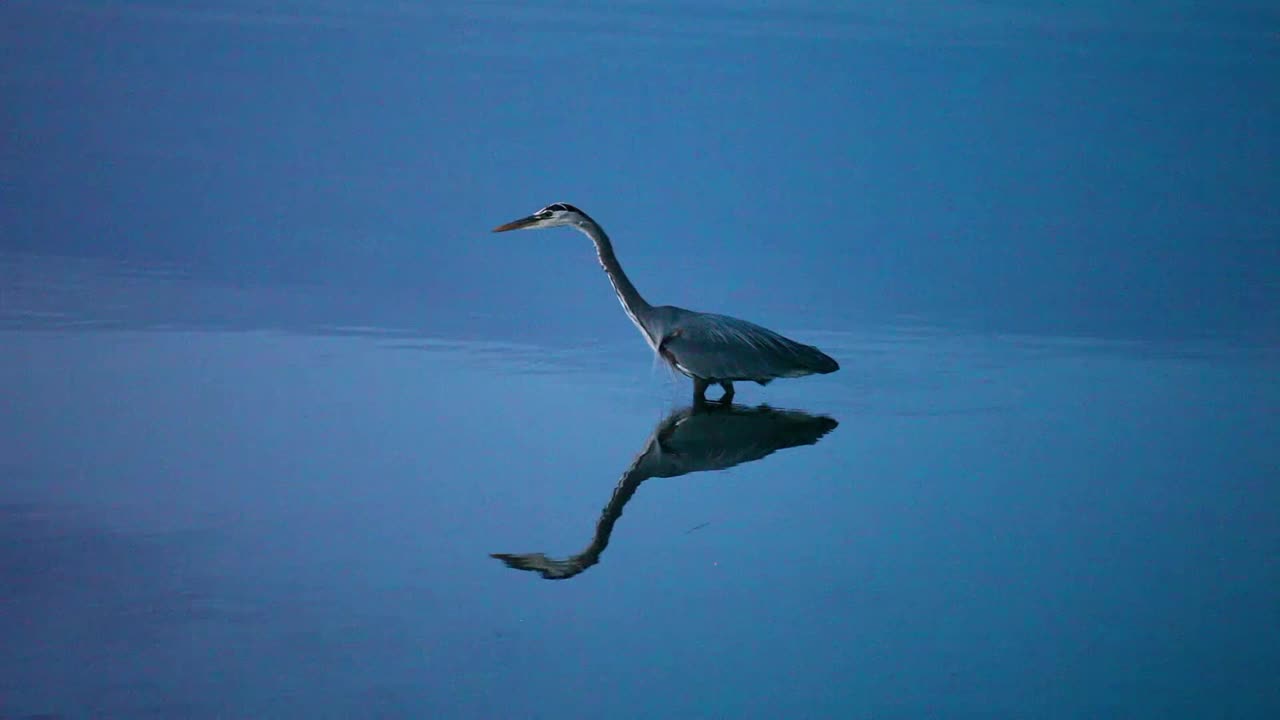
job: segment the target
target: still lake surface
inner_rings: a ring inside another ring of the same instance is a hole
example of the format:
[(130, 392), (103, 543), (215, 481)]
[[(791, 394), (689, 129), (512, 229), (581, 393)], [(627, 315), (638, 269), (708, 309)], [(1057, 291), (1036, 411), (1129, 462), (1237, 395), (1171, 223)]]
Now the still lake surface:
[[(1261, 717), (1280, 704), (1280, 583), (1276, 424), (1280, 396), (1275, 349), (1216, 341), (1137, 341), (983, 333), (916, 318), (837, 328), (778, 328), (823, 347), (844, 365), (835, 375), (740, 388), (735, 409), (694, 413), (688, 382), (657, 367), (638, 337), (619, 343), (556, 343), (554, 326), (535, 344), (519, 332), (462, 338), (421, 328), (332, 325), (343, 315), (304, 291), (216, 287), (158, 272), (94, 262), (8, 256), (0, 342), (0, 468), (0, 715), (80, 717)], [(322, 308), (313, 318), (282, 311), (289, 306)]]
[[(10, 0), (0, 3), (0, 627), (0, 718), (55, 718), (589, 718), (1280, 718), (1280, 23), (1275, 1), (1047, 3), (1042, 0), (822, 3), (340, 2), (336, 0)], [(572, 202), (603, 223), (634, 283), (651, 302), (735, 315), (820, 347), (842, 364), (836, 374), (738, 388), (735, 407), (695, 412), (689, 382), (662, 369), (618, 308), (585, 240), (568, 230), (494, 235), (487, 230), (556, 201)]]

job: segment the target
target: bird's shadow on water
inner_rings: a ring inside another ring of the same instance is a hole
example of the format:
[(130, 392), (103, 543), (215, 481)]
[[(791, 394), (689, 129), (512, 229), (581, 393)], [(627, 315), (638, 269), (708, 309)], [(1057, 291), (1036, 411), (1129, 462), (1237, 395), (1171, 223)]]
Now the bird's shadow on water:
[(794, 410), (780, 410), (763, 405), (756, 407), (715, 403), (698, 403), (674, 411), (657, 424), (642, 450), (623, 473), (597, 523), (593, 537), (585, 549), (564, 559), (551, 558), (542, 553), (491, 554), (511, 568), (538, 572), (546, 579), (567, 579), (577, 575), (599, 562), (624, 507), (643, 483), (650, 478), (671, 478), (691, 473), (725, 469), (762, 459), (781, 449), (815, 444), (839, 424), (832, 418)]

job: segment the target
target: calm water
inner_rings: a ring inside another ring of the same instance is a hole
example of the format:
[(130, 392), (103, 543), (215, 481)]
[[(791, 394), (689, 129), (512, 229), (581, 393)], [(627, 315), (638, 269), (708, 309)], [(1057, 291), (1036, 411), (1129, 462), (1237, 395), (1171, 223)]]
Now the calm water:
[[(1276, 409), (1280, 404), (1275, 352), (1208, 345), (1166, 345), (972, 333), (915, 324), (805, 333), (845, 363), (837, 375), (742, 389), (733, 412), (691, 413), (688, 384), (655, 367), (641, 342), (575, 347), (442, 338), (370, 327), (324, 332), (271, 328), (181, 327), (175, 322), (122, 324), (128, 313), (165, 315), (201, 289), (179, 282), (27, 260), (21, 265), (43, 285), (10, 283), (4, 319), (0, 574), (0, 695), (6, 715), (138, 717), (807, 717), (1036, 716), (1262, 717), (1280, 701), (1274, 671), (1280, 658)], [(281, 303), (226, 289), (209, 293), (261, 320)], [(35, 266), (69, 279), (56, 289)], [(104, 310), (97, 297), (136, 298)], [(95, 288), (75, 310), (77, 286)]]
[[(851, 10), (817, 4), (432, 2), (426, 3), (7, 0), (0, 9), (0, 718), (1280, 718), (1280, 73), (1280, 15), (1271, 3), (860, 2)], [(635, 283), (651, 302), (738, 315), (821, 347), (842, 363), (838, 374), (739, 388), (735, 407), (695, 412), (688, 382), (661, 368), (619, 309), (585, 239), (567, 230), (493, 235), (487, 230), (555, 201), (573, 202), (603, 223)]]

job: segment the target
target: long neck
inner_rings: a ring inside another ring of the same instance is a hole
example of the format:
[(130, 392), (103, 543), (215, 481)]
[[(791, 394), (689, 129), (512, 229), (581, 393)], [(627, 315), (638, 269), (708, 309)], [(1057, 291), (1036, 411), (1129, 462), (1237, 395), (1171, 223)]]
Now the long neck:
[(656, 350), (656, 339), (651, 335), (644, 322), (647, 317), (651, 307), (642, 297), (625, 274), (614, 253), (611, 242), (601, 227), (593, 221), (589, 219), (578, 228), (593, 241), (599, 260), (611, 283), (624, 310), (632, 321), (645, 337), (650, 346)]

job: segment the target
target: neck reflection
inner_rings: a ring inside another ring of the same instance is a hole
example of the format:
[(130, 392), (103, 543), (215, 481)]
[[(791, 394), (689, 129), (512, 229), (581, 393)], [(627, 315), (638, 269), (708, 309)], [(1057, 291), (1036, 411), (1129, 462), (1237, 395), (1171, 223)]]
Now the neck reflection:
[(545, 579), (566, 579), (577, 575), (598, 562), (610, 539), (613, 529), (625, 506), (643, 482), (654, 477), (669, 478), (702, 471), (721, 470), (760, 460), (781, 449), (814, 444), (839, 424), (833, 418), (792, 410), (779, 410), (763, 406), (753, 408), (735, 405), (698, 404), (676, 410), (657, 424), (643, 449), (624, 472), (602, 512), (591, 541), (583, 551), (562, 559), (551, 558), (542, 553), (511, 554), (495, 553), (491, 555), (511, 568), (539, 572)]

